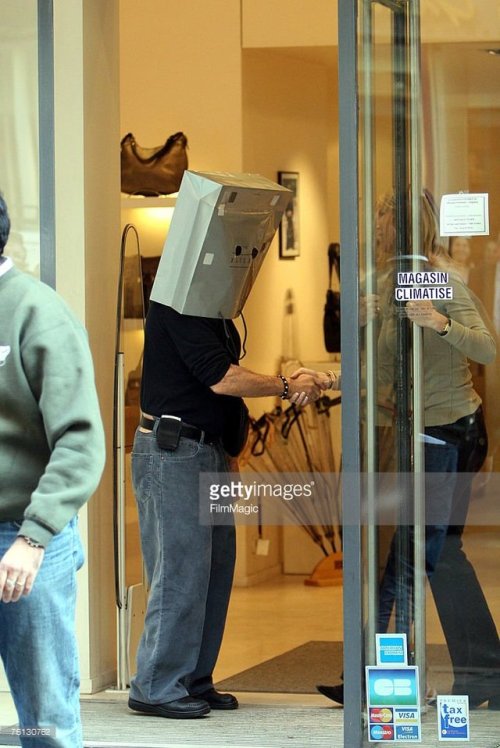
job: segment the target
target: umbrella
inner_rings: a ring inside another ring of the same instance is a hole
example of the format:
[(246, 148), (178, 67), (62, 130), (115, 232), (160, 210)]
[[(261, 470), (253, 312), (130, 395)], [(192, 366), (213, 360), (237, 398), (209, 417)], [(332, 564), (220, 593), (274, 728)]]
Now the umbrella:
[(305, 409), (292, 404), (286, 410), (279, 407), (251, 422), (251, 435), (241, 459), (242, 469), (261, 475), (286, 473), (301, 474), (305, 482), (314, 481), (315, 488), (310, 502), (282, 500), (286, 510), (321, 550), (325, 556), (329, 555), (328, 544), (335, 553), (342, 544), (340, 506), (339, 502), (340, 482), (333, 452), (329, 419), (330, 408), (340, 404), (340, 397), (332, 398), (325, 396)]

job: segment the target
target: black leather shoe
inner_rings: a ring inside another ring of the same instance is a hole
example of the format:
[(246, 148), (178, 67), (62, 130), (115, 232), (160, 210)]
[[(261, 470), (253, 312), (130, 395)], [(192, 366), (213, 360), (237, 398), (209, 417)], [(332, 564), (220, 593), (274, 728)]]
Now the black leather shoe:
[(469, 709), (476, 709), (487, 703), (488, 709), (497, 711), (500, 710), (500, 695), (497, 695), (490, 697), (486, 695), (469, 695)]
[(210, 712), (210, 707), (206, 700), (199, 698), (194, 698), (190, 696), (186, 696), (176, 700), (159, 704), (148, 704), (129, 698), (128, 703), (129, 708), (135, 711), (154, 716), (177, 719), (186, 719), (202, 717)]
[(337, 685), (331, 686), (320, 685), (316, 686), (317, 690), (331, 700), (341, 705), (345, 704), (344, 703), (344, 684), (341, 683)]
[(459, 681), (454, 683), (452, 689), (452, 694), (467, 694), (469, 698), (469, 709), (475, 709), (480, 708), (483, 704), (487, 704), (488, 708), (492, 710), (500, 710), (500, 685), (497, 678), (493, 679), (487, 677), (481, 680), (477, 679), (474, 681), (469, 680), (464, 683)]
[(488, 707), (491, 711), (492, 710), (500, 711), (500, 695), (497, 695), (497, 696), (490, 698), (488, 703)]
[(235, 696), (228, 693), (221, 693), (212, 688), (200, 694), (196, 694), (196, 698), (202, 699), (209, 704), (210, 708), (216, 710), (233, 710), (238, 708), (239, 704)]

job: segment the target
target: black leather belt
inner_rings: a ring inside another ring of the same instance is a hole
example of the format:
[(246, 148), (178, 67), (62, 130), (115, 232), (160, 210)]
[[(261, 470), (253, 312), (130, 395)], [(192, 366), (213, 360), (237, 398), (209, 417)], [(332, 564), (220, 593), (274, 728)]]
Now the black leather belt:
[[(203, 439), (204, 444), (213, 444), (219, 441), (219, 437), (182, 421), (180, 432), (180, 436), (200, 442)], [(160, 420), (159, 418), (149, 418), (141, 414), (140, 427), (153, 432), (156, 422)]]

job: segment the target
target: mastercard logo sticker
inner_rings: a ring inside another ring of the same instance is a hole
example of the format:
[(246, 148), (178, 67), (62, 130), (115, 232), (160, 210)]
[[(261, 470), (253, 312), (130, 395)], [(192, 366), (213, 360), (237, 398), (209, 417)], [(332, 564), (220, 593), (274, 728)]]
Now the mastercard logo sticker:
[(371, 739), (375, 741), (390, 740), (394, 740), (394, 727), (391, 725), (372, 724), (370, 727), (370, 733)]
[(393, 714), (392, 709), (388, 708), (370, 708), (370, 722), (375, 723), (389, 723), (393, 721)]

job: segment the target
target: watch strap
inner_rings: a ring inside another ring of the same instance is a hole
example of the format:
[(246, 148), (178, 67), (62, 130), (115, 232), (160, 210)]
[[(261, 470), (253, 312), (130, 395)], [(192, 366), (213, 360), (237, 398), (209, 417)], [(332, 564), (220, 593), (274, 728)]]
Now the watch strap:
[(448, 317), (447, 321), (444, 326), (442, 330), (438, 332), (438, 335), (443, 337), (444, 336), (449, 332), (451, 325), (451, 319)]

